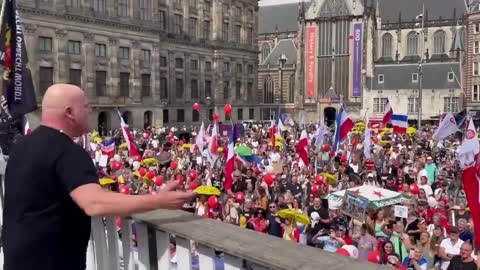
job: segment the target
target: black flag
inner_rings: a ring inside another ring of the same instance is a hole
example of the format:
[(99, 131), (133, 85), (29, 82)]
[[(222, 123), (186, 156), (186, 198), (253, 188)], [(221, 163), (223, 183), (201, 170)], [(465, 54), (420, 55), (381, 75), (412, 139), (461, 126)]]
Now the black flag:
[(1, 55), (0, 64), (3, 68), (2, 78), (3, 84), (3, 92), (0, 98), (0, 146), (4, 153), (8, 154), (10, 146), (16, 136), (24, 134), (23, 127), (23, 123), (24, 115), (37, 109), (37, 103), (31, 73), (28, 64), (27, 50), (25, 46), (23, 26), (20, 19), (20, 15), (17, 9), (16, 0), (5, 0), (4, 4), (3, 17), (1, 22), (0, 37), (0, 49)]

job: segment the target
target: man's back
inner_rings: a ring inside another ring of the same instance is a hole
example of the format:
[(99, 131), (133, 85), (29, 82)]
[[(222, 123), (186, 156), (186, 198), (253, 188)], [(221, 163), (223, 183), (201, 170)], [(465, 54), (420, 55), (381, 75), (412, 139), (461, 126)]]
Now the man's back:
[(30, 135), (24, 138), (13, 147), (7, 167), (5, 179), (5, 206), (3, 214), (4, 226), (2, 231), (5, 257), (4, 270), (31, 269), (85, 269), (85, 257), (90, 231), (90, 218), (74, 203), (69, 194), (76, 188), (84, 184), (98, 182), (96, 172), (91, 159), (85, 151), (64, 134), (57, 130), (41, 126)]

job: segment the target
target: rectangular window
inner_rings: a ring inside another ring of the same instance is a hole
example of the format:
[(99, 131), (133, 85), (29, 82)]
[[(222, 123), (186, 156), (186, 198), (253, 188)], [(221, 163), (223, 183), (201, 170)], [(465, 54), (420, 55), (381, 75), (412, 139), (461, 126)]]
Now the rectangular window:
[(213, 111), (213, 109), (209, 109), (209, 115), (208, 113), (209, 117), (209, 120), (213, 120), (214, 109)]
[(247, 71), (249, 75), (253, 74), (253, 69), (254, 71), (253, 65), (248, 65), (247, 70)]
[(52, 52), (52, 38), (48, 37), (39, 37), (39, 48), (40, 52), (41, 52), (45, 53)]
[(106, 56), (106, 45), (104, 44), (95, 44), (95, 56), (98, 57), (105, 58)]
[(255, 36), (254, 35), (253, 29), (252, 27), (248, 27), (247, 30), (246, 39), (246, 43), (250, 45), (254, 44), (255, 40)]
[(123, 17), (129, 16), (128, 15), (128, 4), (129, 0), (117, 0), (117, 12), (118, 16)]
[(66, 6), (73, 8), (80, 8), (81, 6), (81, 1), (79, 0), (66, 0)]
[(224, 81), (223, 95), (224, 99), (224, 100), (228, 100), (230, 96), (230, 92), (229, 81)]
[(254, 109), (249, 109), (249, 119), (251, 120), (255, 119), (254, 114)]
[(175, 88), (176, 86), (176, 91), (175, 96), (177, 99), (181, 99), (184, 98), (184, 88), (183, 79), (181, 79), (177, 78), (176, 81)]
[(70, 69), (69, 76), (69, 82), (70, 84), (75, 85), (81, 88), (82, 86), (82, 82), (81, 84), (82, 78), (82, 70), (80, 69)]
[(222, 25), (222, 40), (224, 41), (228, 41), (229, 39), (229, 23), (224, 22)]
[(175, 68), (178, 69), (182, 69), (184, 68), (183, 63), (183, 59), (181, 58), (175, 58)]
[(69, 42), (68, 40), (68, 52), (69, 54), (80, 55), (81, 53), (81, 42), (79, 41), (74, 41), (70, 40)]
[(160, 80), (160, 99), (164, 99), (162, 100), (168, 99), (168, 83), (167, 78), (163, 77), (161, 77)]
[(127, 47), (120, 47), (119, 50), (119, 56), (118, 54), (119, 59), (126, 60), (128, 60), (130, 56), (130, 49)]
[(150, 0), (139, 0), (140, 4), (140, 19), (143, 20), (149, 20), (150, 18)]
[(479, 74), (479, 62), (473, 62), (473, 74), (474, 76), (478, 76)]
[(241, 39), (241, 25), (235, 25), (234, 34), (234, 40), (236, 43), (240, 43)]
[(454, 72), (449, 72), (447, 78), (449, 82), (454, 82), (455, 80), (455, 76)]
[(252, 82), (248, 82), (247, 85), (247, 96), (248, 94), (247, 99), (248, 101), (252, 101), (254, 100), (253, 97), (254, 96), (253, 89), (253, 84)]
[(222, 7), (222, 11), (224, 16), (228, 16), (229, 14), (229, 6), (227, 4), (223, 4)]
[(174, 34), (181, 34), (183, 31), (183, 16), (179, 14), (175, 14), (174, 19)]
[(48, 88), (52, 85), (53, 85), (53, 68), (51, 67), (40, 67), (39, 72), (39, 92), (41, 96), (43, 96)]
[(141, 92), (143, 97), (147, 97), (151, 96), (151, 78), (150, 74), (142, 74), (141, 77)]
[(378, 74), (378, 82), (379, 84), (383, 84), (384, 82), (384, 74)]
[(203, 37), (205, 40), (209, 40), (210, 38), (210, 21), (206, 20), (204, 21), (203, 32)]
[(159, 25), (161, 30), (166, 30), (167, 28), (167, 20), (166, 11), (162, 10), (159, 10)]
[(236, 67), (236, 73), (240, 74), (244, 71), (243, 70), (242, 64), (237, 64)]
[(106, 96), (107, 94), (106, 82), (107, 76), (107, 72), (105, 71), (96, 71), (95, 85), (96, 89), (96, 95), (99, 96)]
[(192, 79), (190, 85), (191, 83), (191, 98), (194, 99), (198, 99), (199, 97), (198, 81), (196, 79)]
[(198, 60), (194, 59), (191, 60), (191, 64), (190, 66), (191, 70), (198, 70)]
[(205, 63), (205, 71), (211, 71), (212, 69), (212, 63), (208, 61), (206, 62)]
[(474, 41), (474, 54), (480, 54), (480, 41)]
[(242, 82), (240, 81), (236, 81), (235, 89), (236, 97), (237, 100), (242, 99), (242, 91), (241, 93)]
[(197, 0), (190, 0), (190, 8), (195, 9), (197, 8)]
[(120, 75), (120, 91), (119, 96), (124, 97), (129, 97), (130, 91), (129, 92), (130, 81), (129, 83), (130, 77), (130, 73), (125, 72), (121, 72)]
[(223, 71), (226, 72), (230, 72), (230, 63), (228, 62), (224, 62), (224, 66)]
[(203, 7), (204, 9), (204, 13), (208, 13), (207, 14), (211, 12), (211, 4), (210, 0), (204, 0)]
[(253, 11), (252, 10), (248, 10), (248, 14), (247, 17), (248, 15), (248, 20), (253, 20)]
[(142, 49), (142, 52), (140, 56), (140, 60), (145, 64), (150, 64), (151, 60), (151, 51), (147, 49)]
[(169, 123), (169, 111), (168, 109), (164, 109), (162, 113), (163, 117), (162, 115), (163, 120), (162, 118), (164, 124), (167, 123)]
[(205, 83), (205, 98), (212, 98), (212, 84), (210, 80), (206, 80)]
[(409, 114), (418, 113), (418, 98), (414, 97), (409, 97), (408, 100), (408, 112)]
[(160, 67), (167, 67), (167, 57), (165, 56), (160, 56)]
[(383, 113), (384, 111), (385, 106), (387, 102), (387, 98), (374, 98), (374, 100), (373, 109), (374, 113)]
[(95, 12), (100, 13), (105, 13), (105, 0), (94, 0), (94, 6), (93, 8)]
[(181, 123), (185, 121), (184, 117), (185, 111), (182, 109), (178, 109), (177, 112), (177, 122)]
[(446, 113), (450, 112), (454, 113), (459, 111), (459, 107), (460, 103), (459, 104), (460, 98), (458, 97), (444, 97), (444, 113)]
[(412, 83), (417, 83), (419, 78), (418, 77), (418, 73), (412, 73)]
[(197, 19), (195, 18), (190, 18), (189, 21), (189, 35), (192, 39), (196, 39), (197, 35)]
[(240, 18), (242, 15), (242, 11), (240, 7), (236, 6), (234, 9), (234, 13), (236, 18), (238, 19), (242, 19)]
[(193, 110), (192, 113), (192, 122), (199, 122), (200, 118), (200, 115), (199, 111), (195, 110)]
[(473, 85), (472, 94), (472, 101), (480, 101), (480, 85)]
[(243, 121), (243, 109), (239, 108), (238, 110), (237, 108), (237, 120), (241, 121), (242, 119)]
[(479, 33), (480, 31), (480, 24), (478, 23), (477, 22), (474, 26), (474, 31), (475, 33)]

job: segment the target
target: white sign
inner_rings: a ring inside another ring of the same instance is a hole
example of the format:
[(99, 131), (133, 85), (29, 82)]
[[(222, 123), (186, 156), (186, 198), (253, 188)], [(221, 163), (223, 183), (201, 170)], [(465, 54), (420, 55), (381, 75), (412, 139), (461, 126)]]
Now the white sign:
[(406, 218), (408, 217), (408, 207), (399, 205), (395, 205), (394, 208), (394, 215), (395, 217)]
[(101, 155), (99, 161), (99, 166), (102, 167), (106, 167), (108, 162), (109, 157), (106, 155)]

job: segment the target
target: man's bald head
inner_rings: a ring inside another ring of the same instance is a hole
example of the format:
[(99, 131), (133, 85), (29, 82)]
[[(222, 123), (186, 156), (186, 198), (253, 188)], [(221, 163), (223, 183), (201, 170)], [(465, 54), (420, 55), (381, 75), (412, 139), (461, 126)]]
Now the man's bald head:
[(48, 88), (42, 100), (42, 125), (48, 126), (57, 129), (61, 130), (71, 137), (79, 136), (91, 130), (88, 124), (88, 113), (89, 115), (88, 101), (82, 89), (76, 86), (67, 84), (55, 84)]

